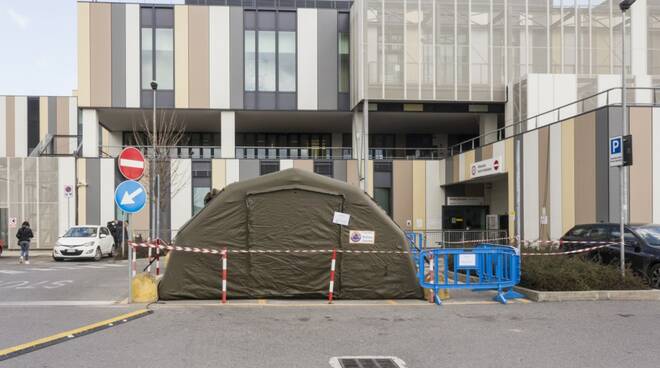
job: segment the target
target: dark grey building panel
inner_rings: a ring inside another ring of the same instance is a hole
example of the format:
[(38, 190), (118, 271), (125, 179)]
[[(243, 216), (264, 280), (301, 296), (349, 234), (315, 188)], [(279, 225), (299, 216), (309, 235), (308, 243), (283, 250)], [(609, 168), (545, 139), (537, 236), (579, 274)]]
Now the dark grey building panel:
[(244, 75), (244, 64), (243, 60), (244, 54), (243, 43), (244, 45), (243, 14), (243, 9), (239, 7), (230, 7), (230, 56), (230, 107), (233, 109), (243, 109)]
[(48, 134), (57, 134), (57, 97), (53, 96), (48, 96)]
[(334, 9), (318, 9), (317, 20), (317, 42), (318, 78), (317, 82), (318, 100), (318, 110), (337, 110), (338, 88), (337, 72), (338, 54), (337, 11)]
[(239, 160), (239, 181), (255, 178), (260, 176), (260, 160)]
[(111, 11), (111, 21), (112, 25), (111, 38), (111, 103), (113, 107), (126, 107), (126, 19), (125, 4), (112, 4)]
[(100, 224), (100, 159), (86, 159), (86, 166), (86, 224)]
[(595, 143), (596, 151), (595, 155), (596, 159), (596, 220), (600, 222), (605, 222), (609, 221), (609, 155), (608, 147), (609, 143), (609, 132), (608, 111), (607, 107), (596, 111), (596, 124)]

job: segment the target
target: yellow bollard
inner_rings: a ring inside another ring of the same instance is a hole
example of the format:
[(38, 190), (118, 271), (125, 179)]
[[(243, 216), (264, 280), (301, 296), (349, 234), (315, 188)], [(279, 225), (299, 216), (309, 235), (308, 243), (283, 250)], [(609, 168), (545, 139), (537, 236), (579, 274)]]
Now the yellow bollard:
[(148, 273), (141, 273), (132, 279), (132, 301), (135, 303), (150, 303), (158, 301), (157, 284), (156, 278), (152, 275)]

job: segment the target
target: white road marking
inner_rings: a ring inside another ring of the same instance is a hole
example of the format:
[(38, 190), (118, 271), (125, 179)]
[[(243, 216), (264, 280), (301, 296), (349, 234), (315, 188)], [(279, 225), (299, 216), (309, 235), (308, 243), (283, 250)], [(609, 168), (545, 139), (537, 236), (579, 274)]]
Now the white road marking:
[(54, 271), (54, 269), (48, 268), (28, 268), (28, 270), (37, 271)]
[(47, 301), (20, 301), (0, 302), (0, 307), (5, 306), (104, 306), (116, 304), (116, 301), (107, 300), (49, 300)]
[(26, 272), (24, 271), (8, 270), (0, 270), (0, 273), (9, 274), (21, 274)]

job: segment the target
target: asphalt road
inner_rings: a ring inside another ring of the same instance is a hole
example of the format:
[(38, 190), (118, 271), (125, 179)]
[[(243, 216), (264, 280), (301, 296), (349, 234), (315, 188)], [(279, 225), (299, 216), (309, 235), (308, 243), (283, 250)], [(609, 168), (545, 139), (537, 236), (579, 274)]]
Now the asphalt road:
[(113, 259), (105, 258), (98, 262), (84, 261), (77, 261), (55, 262), (49, 257), (32, 257), (29, 265), (18, 264), (17, 259), (12, 257), (1, 257), (0, 262), (0, 305), (23, 304), (58, 304), (46, 302), (87, 301), (96, 301), (108, 304), (123, 300), (128, 296), (128, 261), (117, 261)]
[(328, 362), (333, 356), (382, 355), (400, 357), (410, 368), (465, 367), (657, 367), (660, 336), (660, 302), (577, 302), (573, 303), (540, 303), (500, 305), (464, 304), (446, 305), (440, 308), (421, 304), (414, 305), (316, 306), (244, 306), (236, 304), (225, 306), (153, 306), (154, 314), (131, 322), (2, 362), (3, 367), (182, 367), (330, 367)]
[[(339, 356), (395, 356), (407, 363), (407, 367), (625, 367), (657, 367), (660, 336), (660, 302), (613, 302), (525, 303), (516, 301), (506, 305), (493, 304), (488, 293), (455, 294), (440, 308), (421, 301), (338, 302), (330, 307), (323, 302), (231, 301), (223, 307), (218, 301), (156, 304), (150, 306), (154, 314), (0, 362), (0, 367), (256, 367), (329, 367), (329, 359)], [(12, 346), (117, 316), (145, 306), (120, 304), (127, 294), (127, 262), (106, 259), (100, 262), (55, 262), (47, 257), (35, 257), (30, 265), (19, 265), (15, 259), (0, 258), (0, 350)]]

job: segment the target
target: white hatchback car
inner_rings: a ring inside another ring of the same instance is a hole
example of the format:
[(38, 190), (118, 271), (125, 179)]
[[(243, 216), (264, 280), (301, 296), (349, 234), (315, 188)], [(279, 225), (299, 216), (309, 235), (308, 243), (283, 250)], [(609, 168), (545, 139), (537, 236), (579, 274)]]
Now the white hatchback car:
[(114, 239), (107, 228), (103, 226), (93, 225), (79, 225), (70, 228), (63, 236), (59, 238), (53, 250), (52, 256), (55, 261), (61, 261), (67, 259), (92, 259), (96, 261), (100, 260), (105, 255), (114, 256), (115, 246)]

